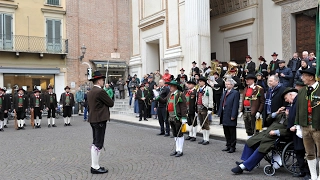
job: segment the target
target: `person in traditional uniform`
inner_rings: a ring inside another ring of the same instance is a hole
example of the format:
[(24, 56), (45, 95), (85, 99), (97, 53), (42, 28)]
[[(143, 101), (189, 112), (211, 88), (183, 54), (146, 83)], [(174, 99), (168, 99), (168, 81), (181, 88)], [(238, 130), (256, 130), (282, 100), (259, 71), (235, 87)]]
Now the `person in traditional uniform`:
[(12, 103), (11, 99), (13, 99), (9, 96), (11, 95), (6, 93), (6, 88), (3, 88), (4, 92), (4, 99), (7, 107), (6, 108), (7, 110), (4, 114), (4, 128), (7, 128), (8, 118), (8, 114), (11, 109), (13, 108), (11, 107)]
[(255, 75), (256, 66), (254, 62), (252, 61), (252, 57), (249, 55), (248, 54), (245, 58), (246, 60), (245, 67), (244, 65), (243, 77), (246, 78), (246, 76), (250, 74)]
[(4, 126), (4, 114), (8, 111), (6, 103), (5, 94), (4, 96), (5, 90), (2, 88), (0, 88), (0, 131), (5, 131), (3, 130)]
[(214, 105), (214, 114), (217, 114), (219, 110), (220, 104), (220, 99), (222, 95), (224, 87), (225, 87), (225, 84), (222, 78), (220, 77), (218, 72), (215, 72), (213, 75), (216, 83), (212, 84), (210, 84), (213, 89)]
[(318, 164), (317, 158), (320, 158), (320, 112), (320, 92), (319, 83), (316, 79), (316, 70), (313, 66), (308, 69), (299, 71), (302, 75), (302, 80), (307, 87), (301, 89), (298, 93), (297, 108), (295, 119), (295, 124), (300, 126), (295, 127), (297, 130), (302, 129), (302, 131), (298, 134), (302, 135), (304, 145), (306, 153), (306, 158), (308, 163), (309, 169), (311, 175), (311, 179), (314, 180), (319, 179), (320, 175), (317, 175), (317, 162)]
[(179, 81), (177, 81), (180, 85), (182, 88), (183, 92), (187, 91), (188, 89), (186, 79), (187, 81), (187, 76), (186, 75), (182, 75), (182, 77), (181, 75)]
[(278, 54), (275, 52), (271, 55), (273, 59), (271, 61), (268, 67), (268, 71), (269, 75), (275, 75), (276, 71), (275, 73), (276, 69), (280, 68), (279, 67), (279, 61), (281, 61), (277, 58)]
[(185, 71), (182, 67), (180, 70), (180, 74), (177, 76), (176, 81), (179, 82), (180, 82), (180, 78), (183, 76), (185, 76), (185, 80), (188, 80), (188, 78), (186, 74), (185, 75)]
[(245, 123), (245, 127), (247, 135), (248, 135), (248, 139), (255, 134), (255, 130), (256, 120), (257, 119), (259, 118), (263, 111), (265, 101), (264, 92), (263, 88), (255, 83), (256, 79), (257, 80), (255, 75), (249, 74), (246, 78), (246, 82), (247, 86), (244, 90), (243, 94), (242, 103), (240, 107), (240, 111), (239, 116), (240, 118), (243, 114), (243, 119)]
[(50, 128), (52, 123), (52, 127), (58, 127), (55, 124), (55, 117), (57, 106), (57, 100), (56, 95), (57, 94), (53, 93), (53, 87), (49, 85), (47, 89), (48, 91), (45, 95), (45, 103), (46, 109), (48, 113), (47, 116), (48, 124), (48, 128)]
[(267, 129), (254, 136), (247, 140), (242, 153), (241, 159), (244, 162), (236, 162), (237, 166), (230, 171), (236, 174), (242, 174), (244, 170), (248, 171), (252, 171), (256, 166), (263, 158), (274, 146), (275, 142), (281, 137), (285, 138), (291, 136), (291, 132), (287, 130), (288, 119), (288, 115), (289, 111), (285, 107), (281, 107), (277, 112), (267, 118), (268, 122), (272, 123)]
[(189, 128), (189, 136), (185, 140), (196, 141), (197, 127), (197, 118), (195, 114), (196, 112), (196, 97), (197, 91), (195, 88), (196, 83), (193, 81), (188, 81), (187, 83), (188, 89), (189, 90), (185, 91), (185, 95), (187, 102), (188, 117), (187, 121)]
[(226, 152), (231, 153), (235, 152), (237, 139), (236, 138), (236, 131), (238, 112), (239, 107), (240, 93), (233, 88), (233, 87), (235, 83), (234, 79), (228, 78), (225, 83), (226, 89), (222, 96), (220, 100), (221, 102), (218, 113), (218, 117), (220, 117), (220, 122), (223, 126), (224, 133), (226, 140), (226, 148), (221, 151), (228, 151)]
[(60, 100), (60, 104), (63, 106), (63, 110), (64, 126), (71, 126), (70, 122), (71, 120), (72, 112), (72, 108), (74, 105), (74, 96), (71, 92), (70, 94), (70, 88), (71, 87), (67, 86), (64, 88), (65, 92), (61, 94)]
[(197, 111), (199, 120), (203, 135), (203, 140), (197, 143), (200, 144), (205, 145), (209, 144), (210, 126), (208, 125), (210, 125), (208, 117), (211, 113), (212, 115), (213, 105), (213, 93), (212, 88), (208, 86), (207, 81), (208, 80), (204, 77), (200, 77), (199, 80), (199, 88), (197, 91), (197, 103), (196, 101), (197, 107)]
[(258, 58), (260, 62), (259, 67), (257, 71), (257, 73), (261, 73), (263, 78), (263, 79), (267, 79), (268, 77), (268, 64), (267, 66), (266, 61), (264, 57), (261, 56)]
[(147, 121), (148, 121), (147, 118), (147, 106), (148, 92), (145, 88), (145, 85), (143, 84), (141, 84), (136, 94), (136, 97), (134, 97), (138, 100), (139, 106), (139, 121), (142, 121), (142, 117), (144, 117), (144, 120)]
[(30, 100), (30, 106), (31, 110), (33, 110), (35, 121), (35, 128), (41, 128), (42, 112), (43, 111), (44, 99), (40, 96), (41, 91), (37, 89), (35, 89), (33, 95), (31, 95)]
[(95, 71), (92, 75), (92, 79), (89, 80), (93, 82), (93, 88), (88, 92), (87, 96), (88, 102), (89, 118), (88, 120), (92, 128), (93, 142), (91, 148), (91, 161), (92, 161), (90, 170), (92, 174), (100, 174), (107, 173), (109, 170), (99, 165), (99, 158), (101, 153), (101, 149), (105, 146), (104, 145), (105, 132), (108, 119), (110, 122), (110, 113), (109, 108), (114, 106), (114, 102), (107, 94), (103, 89), (105, 76), (102, 75), (99, 71)]
[(14, 94), (13, 103), (13, 107), (14, 113), (16, 113), (17, 122), (18, 126), (18, 130), (23, 129), (24, 129), (24, 118), (26, 117), (26, 113), (28, 108), (28, 104), (29, 104), (27, 96), (23, 93), (25, 92), (23, 88), (19, 88), (18, 91), (18, 92), (15, 96)]
[(147, 97), (145, 101), (147, 106), (146, 109), (147, 116), (145, 117), (150, 118), (151, 118), (151, 104), (153, 97), (153, 92), (152, 90), (154, 89), (150, 89), (150, 83), (148, 80), (145, 84), (145, 89), (147, 92), (147, 96), (145, 97)]
[(267, 87), (268, 87), (266, 82), (264, 78), (263, 79), (263, 74), (259, 72), (256, 74), (257, 81), (256, 82), (257, 85), (261, 86), (264, 90), (265, 93), (267, 91)]
[(171, 82), (167, 83), (170, 87), (170, 91), (169, 95), (165, 98), (164, 99), (159, 97), (157, 98), (160, 102), (168, 104), (167, 105), (167, 115), (172, 131), (176, 143), (176, 147), (175, 151), (170, 154), (170, 156), (181, 157), (183, 154), (183, 149), (184, 139), (183, 134), (181, 131), (182, 125), (187, 122), (187, 103), (186, 98), (183, 92), (181, 87), (176, 81), (172, 80)]
[(201, 66), (202, 65), (201, 71), (201, 75), (205, 77), (205, 73), (207, 70), (208, 69), (207, 64), (206, 62), (202, 62)]
[(190, 71), (190, 80), (194, 80), (195, 76), (194, 78), (195, 74), (200, 74), (200, 69), (196, 66), (197, 64), (194, 60), (192, 63), (192, 67)]

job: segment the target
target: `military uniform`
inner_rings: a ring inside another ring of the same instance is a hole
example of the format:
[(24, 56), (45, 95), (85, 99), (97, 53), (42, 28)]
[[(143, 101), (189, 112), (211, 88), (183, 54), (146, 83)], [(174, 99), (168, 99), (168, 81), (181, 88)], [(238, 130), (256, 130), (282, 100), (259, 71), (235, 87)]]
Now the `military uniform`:
[[(197, 120), (195, 115), (196, 111), (196, 100), (197, 90), (194, 88), (193, 88), (186, 91), (185, 90), (185, 95), (187, 103), (188, 114), (187, 123), (189, 127), (189, 136), (185, 140), (196, 141), (197, 127)], [(191, 84), (190, 83), (195, 85), (195, 82), (191, 81), (186, 82), (189, 84)]]
[[(63, 114), (64, 122), (64, 126), (71, 126), (70, 122), (72, 114), (72, 108), (74, 105), (74, 95), (72, 93), (65, 91), (67, 92), (62, 93), (60, 99), (60, 104), (62, 104), (63, 108)], [(63, 89), (65, 90), (69, 89), (70, 91), (70, 87), (68, 86), (67, 86)]]
[(44, 105), (44, 100), (41, 95), (41, 91), (36, 89), (35, 91), (34, 89), (34, 93), (30, 98), (30, 108), (33, 109), (34, 116), (35, 120), (35, 127), (37, 128), (41, 128), (42, 113)]
[(51, 89), (50, 91), (45, 94), (45, 105), (48, 112), (47, 118), (48, 120), (48, 127), (51, 127), (51, 120), (52, 122), (52, 127), (56, 127), (55, 122), (57, 103), (57, 101), (56, 94), (52, 92), (50, 92), (53, 88), (52, 86), (48, 86), (47, 90)]

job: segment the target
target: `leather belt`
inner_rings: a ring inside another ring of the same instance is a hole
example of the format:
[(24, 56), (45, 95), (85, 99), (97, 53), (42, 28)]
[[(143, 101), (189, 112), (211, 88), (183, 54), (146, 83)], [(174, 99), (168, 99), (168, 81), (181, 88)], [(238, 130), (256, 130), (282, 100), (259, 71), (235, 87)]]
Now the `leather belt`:
[(244, 112), (251, 112), (251, 107), (244, 107)]

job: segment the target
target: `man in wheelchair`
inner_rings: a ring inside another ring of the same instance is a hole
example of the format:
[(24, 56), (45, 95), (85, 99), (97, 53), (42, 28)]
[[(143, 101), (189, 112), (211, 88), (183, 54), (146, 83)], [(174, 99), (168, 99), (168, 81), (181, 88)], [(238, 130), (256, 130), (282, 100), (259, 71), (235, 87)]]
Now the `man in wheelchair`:
[[(242, 174), (243, 170), (250, 171), (255, 167), (272, 148), (274, 148), (275, 143), (279, 138), (284, 139), (291, 138), (292, 136), (291, 132), (287, 130), (288, 118), (289, 110), (284, 107), (280, 107), (277, 112), (273, 113), (267, 117), (266, 122), (271, 125), (265, 130), (247, 140), (244, 149), (242, 153), (241, 159), (244, 162), (236, 162), (237, 166), (230, 171), (236, 174)], [(285, 95), (291, 92), (296, 92), (296, 89), (288, 88), (283, 92), (282, 96), (283, 100)]]

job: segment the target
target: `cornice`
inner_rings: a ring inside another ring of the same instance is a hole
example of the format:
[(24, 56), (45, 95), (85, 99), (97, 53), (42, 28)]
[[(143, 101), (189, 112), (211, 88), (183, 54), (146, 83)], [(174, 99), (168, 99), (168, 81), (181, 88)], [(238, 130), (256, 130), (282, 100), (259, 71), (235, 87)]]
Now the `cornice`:
[(62, 10), (51, 9), (45, 8), (41, 8), (41, 11), (45, 13), (49, 13), (60, 14), (65, 15), (66, 13), (66, 11)]
[(232, 23), (218, 27), (220, 28), (220, 31), (225, 31), (241, 27), (253, 24), (255, 20), (255, 18), (250, 18), (245, 20), (244, 20), (233, 23)]
[(160, 11), (145, 18), (141, 20), (140, 21), (140, 25), (138, 27), (143, 31), (159, 26), (163, 24), (165, 20), (165, 14), (166, 10), (165, 9), (161, 11)]
[(279, 5), (283, 5), (291, 3), (298, 1), (300, 0), (272, 0), (275, 4)]
[(0, 7), (13, 9), (17, 9), (18, 7), (18, 5), (14, 4), (12, 4), (0, 3)]

